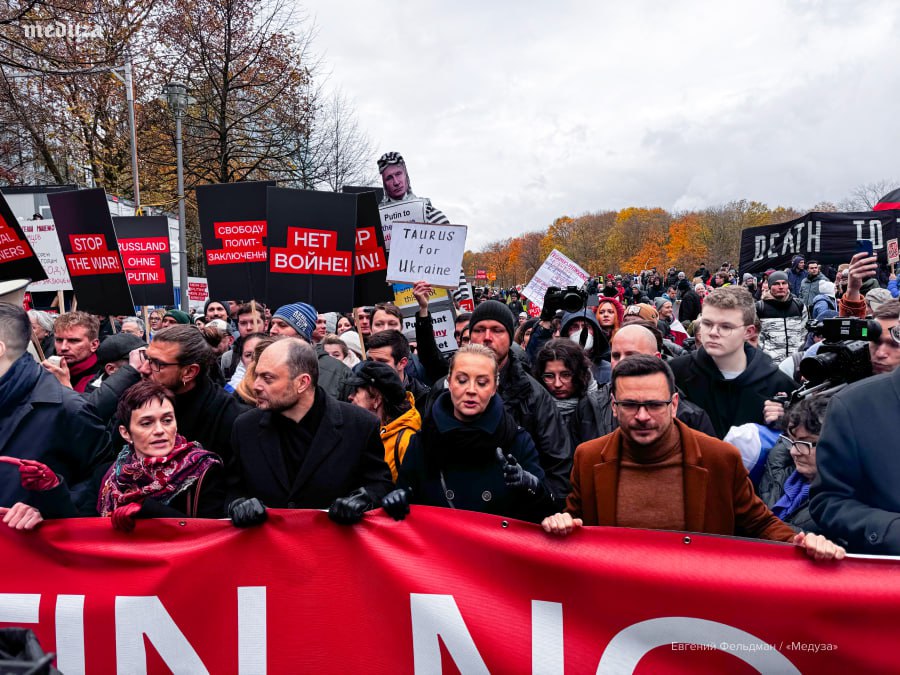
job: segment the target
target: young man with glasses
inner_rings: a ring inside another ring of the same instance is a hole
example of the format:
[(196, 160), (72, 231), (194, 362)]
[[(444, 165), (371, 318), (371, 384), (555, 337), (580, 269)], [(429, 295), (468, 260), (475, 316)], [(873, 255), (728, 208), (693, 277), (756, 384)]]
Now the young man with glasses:
[(703, 346), (696, 351), (670, 361), (677, 385), (691, 401), (705, 410), (709, 416), (718, 438), (723, 438), (731, 427), (751, 422), (765, 424), (763, 409), (766, 401), (780, 392), (790, 392), (798, 386), (790, 377), (779, 371), (773, 360), (763, 352), (746, 343), (753, 331), (756, 310), (752, 296), (742, 287), (731, 286), (713, 290), (706, 298), (700, 323)]
[(810, 557), (818, 559), (841, 559), (845, 550), (820, 535), (797, 533), (775, 516), (755, 493), (738, 451), (731, 445), (692, 430), (674, 417), (678, 399), (672, 372), (664, 361), (653, 356), (640, 354), (625, 358), (613, 370), (611, 384), (614, 410), (620, 427), (616, 432), (580, 445), (576, 450), (572, 475), (572, 490), (567, 499), (565, 511), (544, 519), (542, 526), (547, 533), (567, 535), (580, 525), (597, 525), (695, 532), (790, 542), (802, 547)]

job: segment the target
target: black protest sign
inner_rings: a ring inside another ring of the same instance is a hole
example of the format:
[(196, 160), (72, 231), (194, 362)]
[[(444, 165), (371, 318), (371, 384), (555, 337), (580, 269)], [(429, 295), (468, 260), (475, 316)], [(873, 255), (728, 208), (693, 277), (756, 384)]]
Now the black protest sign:
[(114, 217), (113, 222), (117, 237), (119, 249), (134, 302), (138, 305), (173, 305), (174, 296), (170, 244), (168, 228), (168, 219), (164, 216), (145, 216), (143, 217)]
[(357, 226), (354, 262), (355, 284), (353, 307), (374, 305), (378, 303), (391, 301), (394, 295), (392, 286), (387, 283), (385, 245), (375, 192), (368, 191), (357, 194)]
[(311, 304), (321, 313), (332, 311), (350, 311), (354, 301), (354, 257), (357, 234), (357, 195), (281, 188), (269, 188), (267, 206), (269, 255), (267, 282), (265, 298), (271, 308), (299, 301)]
[(759, 273), (771, 268), (782, 269), (790, 267), (792, 258), (798, 255), (824, 263), (838, 264), (846, 262), (856, 253), (856, 240), (869, 240), (873, 242), (873, 249), (881, 262), (887, 262), (886, 241), (897, 237), (900, 210), (889, 210), (873, 212), (812, 212), (800, 218), (784, 223), (744, 229), (741, 236), (740, 272)]
[(384, 197), (384, 192), (383, 188), (379, 187), (353, 186), (345, 186), (342, 187), (342, 192), (349, 194), (357, 194), (370, 192), (374, 194), (376, 199), (376, 205), (380, 203)]
[(207, 275), (210, 297), (241, 300), (263, 299), (266, 289), (268, 248), (264, 240), (267, 236), (266, 190), (275, 185), (274, 180), (198, 186), (196, 190), (201, 238), (207, 265)]
[(134, 304), (121, 258), (105, 192), (102, 188), (51, 193), (47, 195), (62, 250), (80, 310), (99, 315), (134, 314)]
[(46, 280), (48, 277), (32, 247), (4, 197), (0, 194), (0, 280), (29, 279), (33, 282)]

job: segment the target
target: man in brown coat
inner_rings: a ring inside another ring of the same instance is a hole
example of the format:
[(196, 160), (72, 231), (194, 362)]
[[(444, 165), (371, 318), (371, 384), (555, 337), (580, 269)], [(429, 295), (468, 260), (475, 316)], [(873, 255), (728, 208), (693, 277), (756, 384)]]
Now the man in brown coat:
[(565, 535), (582, 524), (685, 531), (791, 542), (804, 547), (810, 557), (821, 559), (843, 559), (845, 550), (820, 535), (796, 533), (773, 514), (755, 493), (739, 453), (733, 446), (691, 429), (675, 418), (678, 399), (671, 370), (665, 362), (652, 356), (636, 355), (623, 359), (613, 371), (611, 384), (613, 407), (620, 426), (615, 432), (582, 444), (576, 449), (572, 477), (572, 491), (568, 497), (565, 511), (546, 518), (541, 525), (549, 533)]

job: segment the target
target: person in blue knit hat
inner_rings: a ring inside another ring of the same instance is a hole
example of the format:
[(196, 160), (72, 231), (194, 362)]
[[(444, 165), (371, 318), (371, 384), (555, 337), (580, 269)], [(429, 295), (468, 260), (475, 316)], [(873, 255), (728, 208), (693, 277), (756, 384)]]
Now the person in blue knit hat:
[[(272, 336), (298, 337), (312, 344), (312, 336), (315, 329), (318, 316), (317, 309), (308, 303), (299, 302), (281, 306), (273, 315), (269, 332)], [(329, 394), (340, 401), (347, 402), (354, 388), (349, 385), (353, 373), (345, 364), (326, 353), (322, 344), (318, 343), (314, 345), (319, 363), (319, 385)]]
[(274, 313), (271, 322), (270, 335), (296, 336), (304, 338), (307, 342), (311, 342), (311, 337), (316, 325), (318, 314), (315, 308), (306, 303), (300, 302), (282, 306)]

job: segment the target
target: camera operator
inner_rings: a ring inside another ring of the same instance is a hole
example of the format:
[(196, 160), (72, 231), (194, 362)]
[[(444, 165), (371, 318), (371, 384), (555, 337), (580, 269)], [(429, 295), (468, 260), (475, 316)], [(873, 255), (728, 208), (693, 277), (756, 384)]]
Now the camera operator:
[[(900, 458), (896, 451), (897, 418), (900, 413), (900, 369), (895, 368), (890, 372), (867, 378), (848, 387), (834, 396), (829, 406), (825, 423), (817, 448), (818, 475), (811, 487), (810, 513), (829, 537), (846, 540), (850, 551), (863, 553), (900, 555), (900, 491), (896, 488), (900, 482)], [(885, 333), (900, 346), (900, 328), (895, 325)]]

